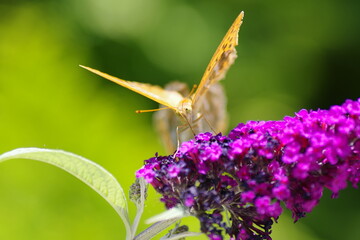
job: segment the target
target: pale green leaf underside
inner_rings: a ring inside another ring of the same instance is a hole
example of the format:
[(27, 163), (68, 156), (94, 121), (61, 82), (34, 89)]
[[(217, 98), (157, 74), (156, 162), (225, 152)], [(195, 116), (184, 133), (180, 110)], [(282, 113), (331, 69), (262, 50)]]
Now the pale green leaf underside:
[(36, 148), (19, 148), (0, 155), (0, 162), (13, 159), (25, 159), (41, 161), (58, 167), (70, 173), (85, 183), (101, 195), (118, 213), (124, 222), (127, 232), (129, 232), (130, 228), (126, 198), (122, 188), (116, 179), (109, 172), (99, 165), (83, 157), (61, 150), (56, 150)]
[(172, 219), (180, 219), (182, 218), (191, 215), (181, 206), (179, 205), (163, 212), (148, 219), (146, 221), (147, 224), (163, 221), (166, 221)]

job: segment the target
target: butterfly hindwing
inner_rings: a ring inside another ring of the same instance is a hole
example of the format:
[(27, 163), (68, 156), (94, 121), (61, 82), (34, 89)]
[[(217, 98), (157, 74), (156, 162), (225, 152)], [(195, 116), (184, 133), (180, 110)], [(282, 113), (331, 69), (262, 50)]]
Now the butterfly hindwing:
[(228, 118), (226, 108), (227, 110), (227, 100), (225, 92), (223, 87), (218, 83), (214, 83), (208, 90), (205, 94), (203, 98), (200, 98), (199, 109), (195, 108), (193, 111), (197, 112), (201, 115), (199, 121), (194, 123), (199, 124), (200, 132), (211, 132), (216, 133), (223, 132), (227, 129)]

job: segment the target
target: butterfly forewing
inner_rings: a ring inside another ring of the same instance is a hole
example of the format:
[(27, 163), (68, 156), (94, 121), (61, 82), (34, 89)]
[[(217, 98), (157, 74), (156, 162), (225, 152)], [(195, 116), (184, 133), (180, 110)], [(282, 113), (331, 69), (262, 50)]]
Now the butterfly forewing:
[(79, 65), (82, 67), (98, 75), (118, 84), (129, 89), (138, 93), (159, 103), (176, 111), (178, 106), (183, 99), (182, 95), (175, 91), (166, 90), (158, 86), (149, 84), (123, 80), (118, 78), (102, 72), (98, 70), (83, 66)]
[(199, 85), (196, 91), (192, 97), (194, 105), (202, 95), (210, 88), (211, 84), (213, 84), (224, 78), (227, 71), (237, 57), (235, 48), (238, 44), (238, 33), (244, 16), (244, 12), (241, 12), (235, 20), (223, 39), (214, 54), (211, 60), (206, 69)]

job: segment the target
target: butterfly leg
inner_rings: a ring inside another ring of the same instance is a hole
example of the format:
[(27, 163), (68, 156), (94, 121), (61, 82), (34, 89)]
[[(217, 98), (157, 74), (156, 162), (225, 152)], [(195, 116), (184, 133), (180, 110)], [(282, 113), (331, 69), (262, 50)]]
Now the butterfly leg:
[(208, 120), (205, 115), (201, 115), (205, 118), (204, 119), (213, 133), (216, 134), (218, 133), (213, 127), (212, 125)]
[(192, 132), (193, 133), (193, 137), (194, 136), (197, 134), (195, 130), (193, 129), (192, 125), (189, 121), (186, 116), (183, 116), (183, 118), (186, 122), (185, 124), (178, 126), (183, 128), (184, 129), (180, 132), (183, 132), (187, 130), (186, 126), (187, 127), (188, 126)]
[(195, 124), (197, 124), (203, 117), (205, 121), (211, 130), (214, 134), (217, 134), (216, 130), (214, 129), (212, 125), (208, 120), (205, 115), (206, 114), (200, 114), (194, 121)]

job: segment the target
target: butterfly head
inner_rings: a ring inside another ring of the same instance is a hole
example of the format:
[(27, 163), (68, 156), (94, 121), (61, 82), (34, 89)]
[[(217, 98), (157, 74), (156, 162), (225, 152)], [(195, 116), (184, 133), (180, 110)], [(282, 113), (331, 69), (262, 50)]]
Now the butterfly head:
[(181, 115), (186, 115), (184, 116), (189, 115), (192, 111), (192, 100), (189, 98), (184, 98), (180, 103), (180, 105), (178, 111)]

